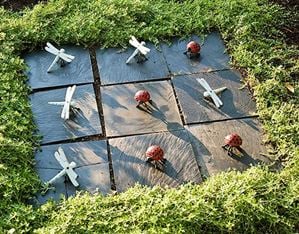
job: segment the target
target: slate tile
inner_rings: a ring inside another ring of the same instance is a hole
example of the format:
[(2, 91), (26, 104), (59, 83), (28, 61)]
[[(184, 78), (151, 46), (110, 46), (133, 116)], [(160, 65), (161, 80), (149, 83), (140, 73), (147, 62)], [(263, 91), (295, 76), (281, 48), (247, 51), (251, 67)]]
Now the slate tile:
[(43, 146), (41, 147), (41, 151), (36, 152), (35, 156), (36, 166), (37, 168), (62, 169), (60, 164), (54, 156), (54, 154), (60, 146), (65, 153), (66, 157), (69, 162), (75, 162), (77, 166), (75, 167), (80, 167), (89, 165), (93, 164), (106, 163), (108, 162), (107, 149), (107, 142), (104, 140), (100, 141), (93, 141), (79, 142), (63, 144), (58, 144)]
[[(187, 182), (201, 183), (201, 178), (200, 171), (193, 152), (188, 135), (184, 130), (170, 132), (135, 136), (121, 138), (117, 138), (109, 140), (111, 152), (114, 175), (117, 191), (124, 191), (138, 183), (144, 185), (153, 186), (157, 185), (165, 187), (166, 186), (174, 187)], [(164, 151), (165, 155), (164, 156), (167, 160), (165, 166), (165, 170), (163, 173), (146, 162), (145, 152), (150, 145), (160, 145)]]
[(120, 49), (115, 48), (103, 49), (97, 49), (96, 52), (97, 62), (100, 74), (101, 82), (103, 84), (108, 84), (125, 83), (137, 81), (152, 80), (166, 78), (169, 74), (167, 66), (163, 56), (162, 52), (158, 51), (153, 44), (147, 42), (146, 46), (152, 50), (147, 54), (148, 60), (143, 63), (139, 64), (132, 60), (131, 64), (126, 64), (126, 61), (134, 51), (134, 48), (130, 46), (126, 51), (120, 52)]
[[(242, 171), (246, 169), (251, 165), (255, 165), (261, 162), (269, 163), (271, 160), (263, 155), (267, 152), (266, 146), (262, 144), (262, 137), (259, 123), (255, 118), (250, 119), (233, 120), (202, 124), (187, 126), (186, 127), (189, 132), (190, 138), (198, 161), (201, 165), (201, 172), (206, 176), (213, 175), (222, 171), (226, 171), (230, 169), (234, 169)], [(243, 142), (241, 146), (242, 150), (242, 154), (238, 155), (229, 156), (227, 152), (222, 147), (224, 144), (224, 137), (232, 133), (236, 133), (241, 136)]]
[(219, 33), (213, 32), (206, 37), (202, 46), (200, 56), (199, 58), (190, 59), (185, 55), (183, 54), (186, 49), (187, 44), (192, 40), (194, 40), (202, 44), (202, 39), (194, 35), (189, 38), (183, 40), (178, 38), (173, 41), (171, 45), (163, 44), (161, 46), (164, 55), (170, 71), (173, 74), (189, 74), (193, 73), (210, 71), (227, 69), (230, 67), (229, 64), (230, 59), (228, 55), (225, 51), (226, 50), (223, 42)]
[[(173, 82), (176, 92), (184, 117), (185, 123), (195, 123), (244, 117), (256, 115), (256, 110), (255, 103), (247, 87), (240, 89), (243, 85), (240, 81), (242, 78), (240, 73), (235, 70), (228, 70), (226, 71), (222, 71), (210, 73), (204, 73), (182, 76), (178, 76), (173, 79)], [(223, 103), (222, 107), (218, 109), (213, 102), (204, 98), (203, 94), (205, 90), (198, 82), (195, 78), (204, 78), (208, 83), (212, 89), (223, 87), (227, 87), (227, 89), (219, 96)]]
[(39, 134), (43, 135), (42, 143), (46, 143), (92, 135), (101, 134), (102, 132), (101, 125), (94, 92), (92, 85), (84, 85), (80, 86), (77, 86), (76, 90), (73, 96), (73, 101), (77, 102), (76, 106), (80, 109), (69, 120), (65, 121), (60, 117), (63, 106), (51, 105), (47, 102), (56, 102), (64, 101), (65, 98), (66, 88), (48, 91), (38, 92), (30, 95), (30, 99), (34, 118), (39, 130)]
[[(169, 81), (164, 81), (160, 82), (153, 82), (133, 84), (118, 85), (102, 87), (102, 92), (101, 90), (106, 131), (108, 136), (120, 136), (134, 134), (157, 132), (162, 131), (182, 129), (181, 122), (177, 106), (172, 88)], [(149, 105), (149, 109), (141, 110), (135, 107), (137, 103), (134, 98), (135, 93), (140, 89), (144, 89), (148, 90), (153, 101), (153, 105)]]
[(73, 46), (62, 46), (68, 54), (75, 56), (75, 58), (72, 62), (68, 64), (63, 67), (55, 66), (52, 72), (48, 73), (46, 72), (56, 56), (51, 54), (46, 51), (36, 51), (28, 54), (24, 57), (25, 61), (29, 68), (27, 75), (29, 78), (29, 84), (33, 89), (37, 89), (49, 87), (55, 87), (74, 84), (91, 83), (94, 81), (89, 51), (81, 47)]

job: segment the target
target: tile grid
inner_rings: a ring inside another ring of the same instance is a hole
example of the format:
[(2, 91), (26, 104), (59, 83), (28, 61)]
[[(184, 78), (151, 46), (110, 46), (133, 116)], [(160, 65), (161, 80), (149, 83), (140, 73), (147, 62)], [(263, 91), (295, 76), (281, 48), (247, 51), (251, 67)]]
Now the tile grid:
[[(61, 141), (61, 143), (74, 142), (78, 142), (92, 140), (106, 140), (107, 144), (107, 151), (109, 164), (111, 187), (112, 190), (116, 190), (116, 187), (114, 177), (113, 168), (109, 140), (116, 137), (107, 137), (105, 123), (104, 118), (103, 107), (101, 97), (101, 87), (107, 86), (107, 84), (102, 84), (96, 56), (95, 48), (91, 48), (89, 51), (90, 55), (91, 63), (93, 74), (94, 82), (91, 84), (93, 85), (96, 97), (97, 106), (101, 122), (102, 130), (102, 135), (88, 136), (84, 137), (73, 140), (67, 140)], [(176, 77), (184, 74), (175, 74), (170, 71), (170, 67), (166, 60), (165, 54), (162, 52), (163, 58), (166, 64), (170, 77), (161, 78), (158, 80), (149, 80), (133, 82), (125, 82), (129, 84), (132, 84), (140, 82), (144, 83), (148, 82), (169, 80), (171, 85), (172, 90), (174, 94), (176, 102), (183, 125), (187, 126), (195, 124), (193, 123), (189, 124), (185, 122), (183, 115), (182, 109), (180, 105), (178, 97), (172, 80)], [(222, 69), (218, 69), (217, 71), (231, 70), (231, 68), (224, 68)], [(207, 72), (194, 72), (190, 74), (201, 74)], [(117, 85), (119, 84), (109, 84), (109, 86)], [(217, 120), (217, 122), (225, 121), (227, 120)], [(216, 70), (215, 70), (211, 72), (216, 72)], [(216, 122), (215, 120), (210, 122)], [(57, 143), (56, 141), (52, 144)], [(194, 149), (192, 150), (196, 153)], [(199, 166), (200, 168), (200, 164), (198, 162)], [(63, 86), (67, 87), (68, 85)], [(52, 88), (54, 89), (58, 87)], [(134, 135), (136, 134), (131, 134)]]

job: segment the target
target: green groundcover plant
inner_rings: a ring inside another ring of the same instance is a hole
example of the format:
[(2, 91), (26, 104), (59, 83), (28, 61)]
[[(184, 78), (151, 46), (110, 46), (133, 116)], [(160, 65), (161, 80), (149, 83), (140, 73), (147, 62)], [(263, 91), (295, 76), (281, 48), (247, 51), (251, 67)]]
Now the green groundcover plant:
[[(280, 29), (298, 17), (265, 0), (196, 0), (190, 1), (140, 0), (53, 0), (19, 12), (13, 13), (0, 8), (0, 197), (0, 232), (19, 233), (25, 232), (48, 233), (135, 232), (158, 233), (177, 232), (196, 233), (222, 232), (253, 233), (289, 233), (298, 232), (299, 214), (299, 164), (299, 143), (298, 72), (299, 68), (298, 55), (298, 47), (287, 45)], [(36, 128), (33, 123), (28, 96), (30, 90), (26, 83), (26, 67), (21, 57), (22, 52), (44, 45), (48, 41), (88, 46), (99, 45), (103, 47), (125, 46), (130, 35), (156, 42), (169, 39), (174, 36), (185, 36), (193, 33), (201, 35), (217, 29), (225, 41), (235, 67), (241, 69), (246, 77), (245, 81), (252, 88), (265, 134), (264, 140), (273, 144), (272, 156), (283, 164), (279, 169), (265, 166), (253, 167), (242, 173), (234, 171), (223, 173), (208, 179), (200, 185), (185, 185), (175, 189), (148, 188), (137, 186), (122, 194), (105, 196), (82, 194), (57, 204), (50, 202), (40, 207), (28, 206), (28, 200), (42, 187), (34, 169), (34, 150), (38, 145), (38, 139), (35, 135)], [(294, 87), (294, 92), (289, 91), (290, 87)]]

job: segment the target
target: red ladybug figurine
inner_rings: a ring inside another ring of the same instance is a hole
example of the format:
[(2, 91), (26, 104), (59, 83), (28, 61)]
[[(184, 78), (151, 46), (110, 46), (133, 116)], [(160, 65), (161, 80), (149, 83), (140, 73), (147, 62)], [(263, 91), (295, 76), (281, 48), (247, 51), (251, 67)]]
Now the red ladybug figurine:
[(223, 147), (226, 151), (227, 150), (229, 155), (231, 155), (234, 153), (232, 152), (234, 148), (238, 148), (236, 149), (240, 150), (240, 146), (242, 145), (242, 141), (241, 137), (237, 134), (236, 133), (232, 133), (232, 134), (226, 136), (224, 140), (225, 141), (225, 145), (221, 147)]
[(199, 56), (200, 54), (200, 48), (201, 50), (200, 44), (194, 41), (190, 41), (187, 45), (187, 50), (183, 53), (185, 54), (190, 58), (194, 58)]
[(139, 107), (139, 105), (144, 104), (146, 104), (146, 102), (150, 102), (151, 104), (151, 100), (150, 93), (146, 90), (141, 90), (137, 91), (134, 97), (134, 99), (138, 102), (137, 107)]
[(149, 147), (146, 152), (147, 162), (153, 162), (156, 168), (157, 168), (157, 164), (159, 164), (163, 166), (166, 160), (164, 157), (164, 152), (162, 148), (160, 146), (156, 145), (153, 145)]

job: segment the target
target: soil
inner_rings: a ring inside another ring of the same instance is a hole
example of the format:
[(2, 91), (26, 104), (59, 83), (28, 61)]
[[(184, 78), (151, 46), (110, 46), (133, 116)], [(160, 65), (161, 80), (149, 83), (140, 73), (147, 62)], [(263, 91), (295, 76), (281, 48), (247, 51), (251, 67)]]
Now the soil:
[(0, 6), (2, 6), (6, 9), (12, 10), (15, 11), (21, 10), (26, 7), (32, 7), (40, 1), (38, 0), (0, 0)]

